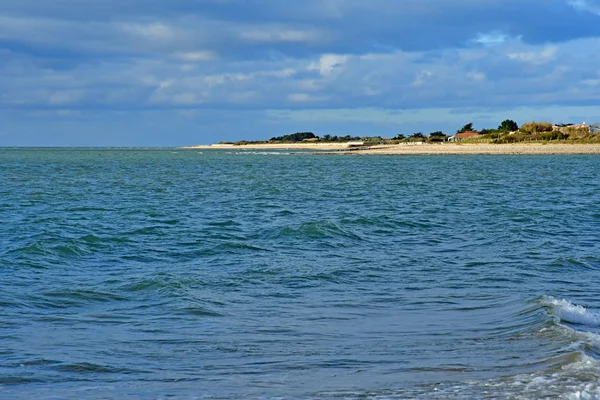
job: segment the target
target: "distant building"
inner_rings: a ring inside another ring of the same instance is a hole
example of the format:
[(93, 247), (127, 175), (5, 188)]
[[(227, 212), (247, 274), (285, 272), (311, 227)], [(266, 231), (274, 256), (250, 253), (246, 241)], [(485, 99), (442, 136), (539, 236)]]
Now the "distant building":
[(552, 129), (554, 130), (552, 131), (558, 131), (563, 132), (567, 129), (565, 128), (585, 131), (592, 132), (592, 127), (583, 122), (582, 124), (563, 124), (553, 125)]
[(475, 137), (479, 136), (479, 132), (469, 131), (466, 132), (462, 132), (448, 138), (449, 143), (450, 142), (456, 142)]
[(584, 121), (582, 124), (578, 124), (572, 125), (572, 128), (581, 130), (585, 130), (590, 131), (590, 126), (586, 125), (586, 124)]

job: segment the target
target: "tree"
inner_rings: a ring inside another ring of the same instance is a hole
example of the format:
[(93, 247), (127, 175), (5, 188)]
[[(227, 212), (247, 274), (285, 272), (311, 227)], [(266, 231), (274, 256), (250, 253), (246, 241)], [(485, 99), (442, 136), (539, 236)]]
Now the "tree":
[(446, 135), (441, 131), (434, 131), (436, 132), (432, 132), (428, 135), (431, 137), (445, 137)]
[(434, 131), (429, 134), (429, 141), (432, 142), (442, 142), (446, 140), (447, 136), (441, 131)]
[(456, 132), (459, 133), (468, 132), (473, 131), (473, 123), (471, 122), (465, 125), (459, 130)]
[(424, 136), (422, 132), (415, 132), (417, 133), (413, 133), (410, 137), (411, 138), (424, 138)]
[(507, 119), (502, 122), (498, 128), (498, 130), (502, 131), (509, 132), (517, 131), (519, 128), (518, 124), (514, 121), (509, 119)]
[(397, 134), (394, 138), (391, 139), (396, 140), (402, 140), (406, 138), (405, 135), (404, 135), (400, 133), (401, 134)]
[(271, 142), (298, 142), (302, 141), (306, 139), (314, 139), (318, 137), (313, 133), (311, 132), (295, 132), (297, 133), (282, 136), (280, 137), (274, 137), (269, 140)]

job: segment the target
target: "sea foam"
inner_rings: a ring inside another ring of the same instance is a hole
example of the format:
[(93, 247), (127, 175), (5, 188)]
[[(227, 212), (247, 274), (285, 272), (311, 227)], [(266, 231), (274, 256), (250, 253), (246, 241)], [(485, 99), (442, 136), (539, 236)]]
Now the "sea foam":
[(552, 313), (562, 321), (576, 324), (592, 326), (600, 326), (600, 313), (592, 311), (580, 305), (574, 304), (565, 299), (559, 300), (552, 297), (548, 297), (543, 300), (552, 308)]

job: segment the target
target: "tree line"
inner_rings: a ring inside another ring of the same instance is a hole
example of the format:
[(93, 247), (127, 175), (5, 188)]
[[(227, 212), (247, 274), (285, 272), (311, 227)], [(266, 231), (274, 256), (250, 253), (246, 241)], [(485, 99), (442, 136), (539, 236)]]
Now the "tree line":
[[(600, 140), (600, 130), (597, 125), (593, 125), (588, 129), (574, 128), (572, 124), (553, 125), (547, 122), (532, 122), (524, 124), (520, 127), (514, 120), (506, 119), (495, 128), (484, 128), (476, 131), (473, 122), (469, 122), (456, 131), (456, 135), (467, 132), (473, 132), (479, 134), (475, 137), (481, 139), (488, 139), (495, 143), (506, 143), (530, 140), (561, 140), (569, 138), (576, 139), (586, 139), (585, 132), (592, 134), (594, 140)], [(306, 141), (332, 143), (342, 143), (354, 141), (361, 141), (367, 144), (389, 144), (407, 142), (445, 142), (452, 136), (439, 130), (428, 133), (418, 132), (407, 135), (400, 133), (393, 137), (386, 139), (379, 136), (365, 136), (361, 137), (349, 135), (339, 135), (325, 134), (320, 137), (312, 132), (298, 132), (271, 138), (267, 141), (254, 141), (222, 142), (220, 143), (238, 144), (295, 143)]]

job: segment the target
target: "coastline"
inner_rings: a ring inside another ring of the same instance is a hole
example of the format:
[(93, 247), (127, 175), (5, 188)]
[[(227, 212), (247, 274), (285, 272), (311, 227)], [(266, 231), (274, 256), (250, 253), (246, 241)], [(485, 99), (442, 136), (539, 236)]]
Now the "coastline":
[(253, 144), (236, 145), (230, 144), (223, 144), (201, 145), (190, 146), (182, 147), (182, 149), (227, 150), (313, 150), (317, 151), (322, 150), (349, 150), (347, 143), (301, 143), (275, 143)]
[(544, 142), (538, 143), (488, 144), (464, 143), (453, 143), (410, 145), (405, 144), (393, 145), (376, 145), (367, 147), (351, 148), (345, 143), (297, 143), (275, 144), (270, 143), (260, 144), (234, 145), (203, 145), (182, 147), (182, 149), (241, 150), (304, 150), (321, 151), (327, 154), (389, 155), (426, 155), (445, 154), (449, 155), (468, 154), (585, 154), (600, 154), (600, 143), (553, 143)]

